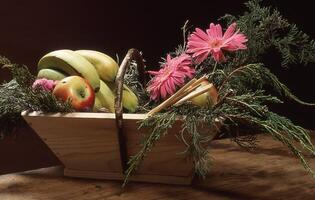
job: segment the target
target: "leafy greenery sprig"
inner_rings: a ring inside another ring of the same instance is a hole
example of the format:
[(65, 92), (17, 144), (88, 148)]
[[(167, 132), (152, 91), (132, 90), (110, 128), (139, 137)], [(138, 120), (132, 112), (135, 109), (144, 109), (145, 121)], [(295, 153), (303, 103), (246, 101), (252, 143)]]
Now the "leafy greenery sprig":
[[(209, 58), (202, 63), (196, 65), (196, 77), (208, 75), (209, 81), (215, 84), (219, 91), (219, 102), (211, 108), (199, 108), (192, 105), (184, 105), (177, 107), (173, 107), (166, 112), (158, 114), (141, 122), (141, 127), (151, 127), (154, 131), (143, 140), (143, 149), (130, 159), (125, 184), (128, 178), (138, 167), (157, 141), (167, 133), (167, 127), (172, 127), (176, 120), (168, 120), (170, 116), (175, 117), (181, 116), (182, 124), (182, 130), (179, 137), (187, 146), (185, 154), (193, 160), (196, 174), (204, 178), (211, 168), (210, 143), (213, 139), (228, 137), (241, 146), (248, 149), (252, 149), (256, 146), (257, 138), (253, 133), (262, 133), (270, 135), (285, 145), (301, 162), (305, 169), (314, 176), (314, 173), (305, 158), (302, 149), (308, 150), (314, 156), (315, 150), (309, 136), (309, 132), (288, 119), (273, 112), (269, 109), (267, 105), (283, 103), (279, 98), (267, 94), (265, 88), (271, 89), (283, 99), (289, 99), (301, 104), (313, 107), (315, 104), (305, 102), (299, 99), (268, 69), (263, 65), (263, 57), (270, 49), (275, 48), (280, 52), (283, 66), (298, 63), (302, 64), (315, 63), (315, 42), (307, 35), (298, 29), (296, 25), (290, 23), (274, 8), (260, 6), (260, 0), (253, 0), (246, 3), (248, 11), (240, 16), (226, 15), (220, 19), (229, 24), (236, 22), (237, 26), (248, 38), (247, 46), (248, 50), (226, 55), (228, 62), (224, 63), (215, 63), (213, 59)], [(179, 46), (171, 55), (177, 56), (185, 52), (187, 24), (183, 27), (184, 37), (184, 44)], [(204, 126), (207, 131), (201, 133), (200, 125)], [(187, 134), (190, 140), (184, 139)]]
[(16, 64), (11, 63), (8, 59), (4, 57), (0, 57), (0, 66), (2, 66), (9, 69), (13, 77), (11, 81), (0, 85), (0, 128), (1, 126), (0, 135), (1, 138), (10, 133), (17, 127), (21, 121), (21, 111), (31, 111), (54, 112), (72, 112), (73, 110), (68, 102), (64, 103), (56, 99), (54, 95), (39, 88), (32, 89), (32, 83), (34, 82), (35, 78), (31, 73), (26, 66), (20, 66)]
[(123, 184), (123, 188), (127, 183), (129, 178), (134, 170), (136, 170), (139, 165), (146, 155), (154, 146), (156, 141), (157, 141), (166, 134), (167, 134), (167, 130), (172, 127), (172, 126), (176, 120), (176, 115), (175, 113), (171, 113), (165, 112), (167, 113), (163, 113), (153, 116), (155, 117), (149, 118), (148, 118), (141, 123), (139, 127), (139, 128), (143, 128), (145, 127), (149, 129), (151, 129), (151, 134), (144, 138), (141, 150), (136, 155), (131, 157), (128, 163), (129, 167), (125, 173), (125, 179)]
[(242, 32), (245, 32), (250, 41), (247, 45), (248, 51), (238, 52), (237, 59), (232, 63), (237, 62), (239, 66), (245, 63), (255, 63), (260, 61), (262, 56), (271, 49), (274, 48), (278, 50), (282, 57), (282, 66), (287, 66), (295, 63), (306, 64), (315, 62), (315, 41), (302, 31), (298, 29), (297, 25), (290, 22), (282, 16), (278, 10), (269, 6), (261, 6), (262, 0), (252, 0), (245, 3), (245, 4), (248, 9), (243, 15), (239, 16), (228, 14), (222, 17), (221, 20), (229, 24), (235, 21)]

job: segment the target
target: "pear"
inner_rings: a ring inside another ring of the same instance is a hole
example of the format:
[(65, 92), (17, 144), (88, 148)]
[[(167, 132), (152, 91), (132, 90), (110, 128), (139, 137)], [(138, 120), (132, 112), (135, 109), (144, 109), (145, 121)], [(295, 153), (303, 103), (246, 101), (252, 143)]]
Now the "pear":
[[(215, 87), (212, 87), (209, 91), (199, 95), (195, 97), (190, 100), (192, 104), (202, 107), (206, 106), (210, 106), (211, 107), (217, 103), (218, 95), (217, 91)], [(201, 89), (202, 89), (203, 86), (210, 84), (207, 80), (206, 80), (201, 83), (201, 85), (195, 90), (197, 91)]]

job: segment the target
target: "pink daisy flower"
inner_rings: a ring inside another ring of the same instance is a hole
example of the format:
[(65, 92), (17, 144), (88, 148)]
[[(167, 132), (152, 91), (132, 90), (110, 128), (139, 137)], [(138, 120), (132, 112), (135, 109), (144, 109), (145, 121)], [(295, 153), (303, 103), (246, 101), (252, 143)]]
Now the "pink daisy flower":
[(148, 90), (150, 94), (152, 100), (159, 100), (160, 98), (164, 99), (169, 96), (176, 92), (176, 87), (180, 87), (180, 86), (184, 85), (186, 77), (192, 78), (195, 72), (194, 68), (191, 68), (192, 62), (191, 58), (188, 54), (183, 54), (177, 57), (172, 58), (168, 53), (167, 57), (166, 62), (159, 71), (147, 71), (151, 74), (154, 75), (153, 79), (149, 83)]
[(203, 61), (211, 54), (215, 61), (221, 62), (226, 60), (222, 50), (231, 51), (236, 51), (240, 49), (245, 49), (247, 48), (244, 43), (248, 41), (245, 35), (239, 32), (239, 30), (235, 31), (236, 27), (236, 23), (231, 24), (222, 36), (222, 28), (220, 24), (214, 25), (216, 24), (211, 23), (209, 29), (206, 30), (206, 33), (197, 27), (194, 32), (189, 36), (188, 40), (187, 53), (193, 53), (192, 57), (195, 58), (196, 63), (201, 63)]

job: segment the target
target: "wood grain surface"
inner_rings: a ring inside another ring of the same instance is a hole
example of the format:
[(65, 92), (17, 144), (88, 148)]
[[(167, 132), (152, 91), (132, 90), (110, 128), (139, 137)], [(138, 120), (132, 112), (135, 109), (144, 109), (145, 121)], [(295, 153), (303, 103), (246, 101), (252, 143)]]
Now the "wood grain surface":
[[(118, 129), (116, 126), (115, 114), (111, 113), (79, 113), (81, 112), (63, 114), (59, 113), (49, 114), (45, 114), (38, 112), (33, 112), (29, 113), (23, 112), (23, 117), (39, 136), (55, 154), (65, 167), (65, 175), (75, 177), (106, 179), (110, 179), (117, 180), (122, 179), (122, 171), (119, 153)], [(189, 185), (192, 180), (193, 168), (192, 163), (182, 152), (187, 148), (174, 134), (180, 132), (181, 128), (181, 124), (178, 120), (169, 131), (173, 134), (168, 134), (158, 142), (139, 168), (136, 174), (131, 178), (135, 180), (162, 183)], [(144, 128), (139, 130), (137, 121), (144, 119), (145, 114), (124, 114), (123, 132), (126, 143), (127, 154), (128, 158), (136, 154), (140, 149), (140, 142), (144, 135), (150, 132)]]
[[(315, 199), (315, 179), (308, 175), (296, 159), (279, 143), (266, 136), (259, 136), (260, 142), (256, 150), (252, 152), (247, 152), (228, 140), (217, 141), (213, 142), (211, 153), (214, 161), (214, 165), (212, 171), (204, 181), (199, 180), (196, 178), (191, 186), (179, 186), (158, 184), (138, 183), (130, 183), (124, 193), (119, 195), (121, 182), (117, 181), (106, 181), (86, 179), (70, 178), (62, 176), (62, 167), (45, 168), (37, 170), (14, 174), (0, 176), (0, 200), (36, 200), (48, 199), (69, 200), (73, 199), (78, 200), (108, 199), (117, 200), (133, 199), (158, 200), (174, 199), (187, 200), (195, 199), (202, 200), (248, 200), (252, 199), (263, 200), (279, 200), (283, 199), (290, 200), (311, 200)], [(315, 159), (308, 156), (309, 163), (315, 168)]]

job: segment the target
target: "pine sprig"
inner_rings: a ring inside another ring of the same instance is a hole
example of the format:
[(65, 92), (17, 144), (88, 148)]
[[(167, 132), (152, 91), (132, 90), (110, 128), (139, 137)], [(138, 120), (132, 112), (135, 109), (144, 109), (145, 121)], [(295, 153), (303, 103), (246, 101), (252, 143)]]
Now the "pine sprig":
[(242, 65), (246, 63), (255, 63), (260, 62), (262, 56), (271, 49), (274, 48), (278, 50), (282, 56), (282, 66), (286, 66), (295, 63), (306, 64), (315, 62), (315, 41), (312, 39), (305, 33), (298, 29), (296, 24), (290, 23), (282, 16), (278, 10), (269, 6), (264, 7), (260, 5), (261, 0), (252, 0), (245, 3), (248, 10), (242, 15), (238, 17), (228, 14), (220, 18), (228, 24), (236, 22), (239, 29), (247, 36), (248, 40), (247, 45), (248, 51), (242, 51), (237, 54), (237, 59), (232, 63), (235, 64)]
[(210, 154), (210, 147), (208, 143), (213, 140), (217, 133), (216, 122), (214, 116), (210, 114), (206, 115), (209, 111), (209, 109), (201, 109), (195, 106), (190, 104), (172, 108), (172, 111), (176, 113), (176, 116), (181, 116), (182, 128), (180, 132), (180, 137), (182, 141), (186, 146), (186, 148), (184, 152), (189, 159), (194, 163), (194, 170), (197, 175), (203, 178), (210, 172), (212, 165), (212, 160)]
[[(295, 125), (288, 119), (275, 113), (271, 112), (265, 104), (268, 102), (279, 102), (275, 97), (263, 95), (263, 91), (255, 93), (241, 95), (230, 97), (215, 111), (224, 119), (226, 124), (230, 129), (234, 129), (240, 126), (245, 125), (251, 130), (259, 130), (263, 133), (270, 134), (274, 138), (282, 143), (287, 146), (290, 151), (298, 158), (306, 169), (313, 175), (315, 174), (310, 167), (305, 159), (303, 154), (300, 148), (304, 148), (310, 152), (313, 156), (315, 152), (315, 148), (311, 141), (308, 131), (299, 126)], [(295, 140), (300, 143), (300, 147), (295, 144)], [(231, 99), (238, 100), (236, 102)], [(239, 102), (243, 102), (240, 105)]]
[(73, 110), (69, 102), (64, 103), (57, 100), (54, 95), (39, 88), (33, 89), (31, 84), (34, 82), (35, 78), (30, 72), (26, 66), (21, 66), (12, 63), (7, 59), (1, 56), (0, 61), (0, 65), (9, 69), (13, 77), (13, 78), (10, 82), (0, 85), (0, 127), (1, 125), (0, 135), (2, 138), (6, 135), (12, 132), (20, 123), (22, 119), (21, 114), (22, 111), (31, 111), (54, 112), (72, 112)]
[(124, 83), (129, 86), (132, 91), (136, 94), (139, 100), (139, 105), (137, 109), (138, 114), (139, 113), (148, 111), (148, 107), (147, 107), (146, 103), (149, 102), (149, 97), (148, 93), (145, 89), (143, 85), (139, 82), (139, 73), (137, 69), (137, 63), (135, 62), (131, 62), (131, 64), (127, 71), (126, 72), (124, 79)]
[(279, 95), (286, 98), (294, 101), (300, 104), (310, 106), (315, 106), (315, 103), (308, 103), (301, 100), (293, 94), (287, 86), (280, 82), (278, 78), (267, 68), (261, 63), (255, 64), (250, 64), (237, 68), (231, 72), (229, 74), (224, 80), (221, 85), (219, 89), (220, 90), (225, 88), (228, 83), (229, 87), (237, 91), (244, 93), (251, 90), (260, 90), (267, 86), (272, 89)]
[[(315, 177), (314, 171), (311, 168), (306, 160), (304, 155), (301, 149), (301, 147), (309, 151), (313, 156), (315, 152), (315, 148), (311, 141), (309, 136), (309, 132), (301, 127), (294, 125), (291, 121), (284, 117), (278, 115), (272, 112), (269, 112), (267, 118), (263, 120), (258, 118), (246, 116), (232, 115), (227, 116), (235, 122), (239, 121), (242, 123), (252, 124), (254, 129), (260, 129), (263, 133), (271, 135), (275, 139), (279, 141), (289, 148), (292, 154), (298, 158), (306, 170), (314, 177)], [(300, 144), (299, 148), (295, 143), (297, 140)]]
[(159, 139), (164, 136), (168, 133), (167, 130), (171, 128), (174, 123), (176, 119), (176, 115), (175, 113), (171, 113), (165, 112), (167, 113), (162, 113), (146, 119), (142, 121), (138, 129), (143, 128), (147, 128), (151, 129), (151, 130), (150, 134), (146, 136), (142, 142), (142, 146), (140, 150), (136, 155), (132, 156), (128, 162), (129, 167), (128, 168), (125, 173), (124, 183), (123, 183), (122, 187), (126, 187), (125, 186), (128, 182), (129, 178), (132, 174), (138, 167), (141, 163), (145, 157), (151, 150)]
[(301, 63), (305, 65), (309, 63), (314, 63), (315, 61), (315, 41), (311, 39), (308, 35), (298, 29), (298, 28), (295, 24), (291, 24), (288, 32), (286, 36), (282, 38), (275, 38), (273, 41), (273, 45), (278, 49), (282, 56), (282, 65), (285, 66), (292, 63)]
[[(244, 148), (251, 149), (256, 145), (256, 138), (252, 133), (263, 132), (270, 135), (285, 145), (301, 162), (308, 171), (313, 174), (313, 172), (305, 159), (300, 147), (304, 148), (314, 155), (314, 148), (306, 130), (294, 124), (288, 119), (270, 111), (267, 104), (282, 103), (277, 97), (266, 94), (265, 87), (271, 88), (280, 96), (304, 105), (314, 106), (315, 104), (305, 102), (296, 97), (275, 75), (262, 64), (263, 56), (271, 49), (277, 49), (282, 57), (282, 67), (296, 63), (306, 64), (314, 62), (315, 42), (306, 34), (299, 30), (295, 24), (291, 24), (282, 16), (278, 10), (271, 7), (264, 7), (260, 5), (261, 0), (253, 0), (246, 3), (248, 11), (240, 16), (226, 15), (220, 19), (229, 24), (236, 22), (237, 26), (248, 39), (246, 51), (239, 51), (232, 54), (226, 53), (227, 63), (216, 63), (210, 56), (202, 63), (195, 66), (197, 76), (208, 75), (209, 79), (219, 90), (219, 103), (212, 108), (197, 108), (191, 105), (183, 105), (178, 108), (172, 108), (170, 112), (176, 113), (176, 116), (183, 116), (183, 130), (180, 135), (187, 148), (185, 152), (194, 162), (196, 174), (204, 177), (209, 172), (211, 165), (210, 149), (209, 142), (215, 138), (228, 137)], [(209, 130), (216, 124), (219, 118), (218, 134), (213, 135), (212, 131), (200, 134), (200, 123), (207, 125)], [(185, 41), (184, 45), (180, 45), (174, 52), (169, 52), (173, 57), (185, 52)], [(129, 164), (134, 170), (139, 163), (137, 160), (131, 159)], [(160, 132), (158, 124), (151, 124), (156, 132)], [(162, 114), (156, 116), (155, 121), (163, 120)], [(188, 134), (191, 141), (186, 141), (183, 134)], [(296, 145), (295, 141), (299, 142), (300, 148)], [(240, 131), (246, 135), (239, 135)], [(142, 151), (142, 155), (147, 154)]]

